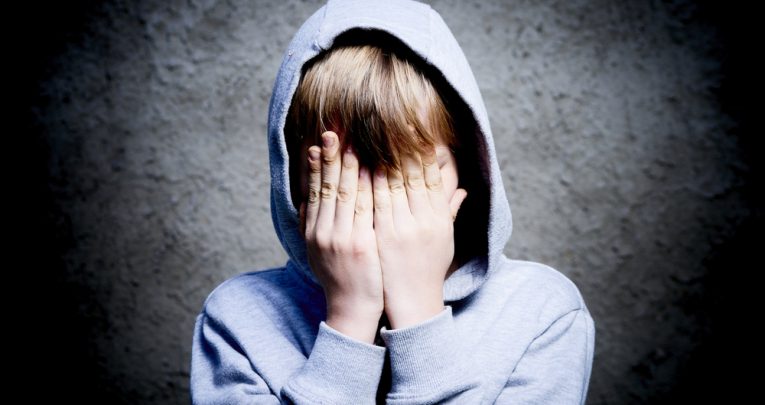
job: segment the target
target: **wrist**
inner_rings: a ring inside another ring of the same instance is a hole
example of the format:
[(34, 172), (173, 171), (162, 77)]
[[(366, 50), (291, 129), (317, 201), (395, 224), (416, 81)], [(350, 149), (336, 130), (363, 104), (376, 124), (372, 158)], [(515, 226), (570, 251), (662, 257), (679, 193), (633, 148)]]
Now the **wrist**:
[(327, 317), (325, 322), (331, 327), (341, 333), (355, 339), (366, 343), (373, 344), (377, 331), (377, 327), (383, 310), (365, 310), (357, 308), (350, 310), (346, 307), (337, 308), (337, 307), (328, 306)]
[(377, 329), (378, 321), (370, 322), (367, 320), (358, 321), (347, 318), (332, 316), (328, 316), (327, 320), (325, 321), (329, 326), (342, 334), (362, 342), (370, 344), (374, 344)]
[(421, 323), (436, 316), (445, 309), (442, 294), (434, 294), (428, 298), (421, 296), (410, 299), (398, 298), (394, 298), (390, 299), (385, 311), (388, 317), (392, 329), (399, 329), (404, 328)]

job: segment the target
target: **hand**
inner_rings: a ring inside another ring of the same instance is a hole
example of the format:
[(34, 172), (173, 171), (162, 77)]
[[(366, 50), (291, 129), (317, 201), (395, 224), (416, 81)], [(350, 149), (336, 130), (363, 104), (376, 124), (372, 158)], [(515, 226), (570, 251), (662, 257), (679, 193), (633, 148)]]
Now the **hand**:
[(436, 158), (435, 148), (431, 148), (425, 155), (413, 154), (404, 157), (402, 165), (403, 175), (400, 170), (393, 170), (389, 173), (379, 168), (373, 176), (374, 202), (374, 226), (383, 277), (383, 286), (386, 312), (392, 328), (397, 329), (409, 326), (433, 317), (443, 310), (443, 285), (454, 255), (453, 219), (468, 193), (463, 189), (457, 189), (449, 202), (443, 188), (440, 171)]
[(322, 135), (324, 147), (312, 146), (308, 149), (309, 159), (308, 203), (301, 203), (301, 228), (304, 228), (310, 266), (322, 285), (327, 301), (327, 324), (345, 334), (369, 343), (373, 343), (378, 323), (384, 309), (382, 277), (373, 225), (373, 202), (371, 176), (367, 167), (359, 168), (358, 159), (353, 151), (347, 149), (341, 161), (338, 136), (329, 130)]

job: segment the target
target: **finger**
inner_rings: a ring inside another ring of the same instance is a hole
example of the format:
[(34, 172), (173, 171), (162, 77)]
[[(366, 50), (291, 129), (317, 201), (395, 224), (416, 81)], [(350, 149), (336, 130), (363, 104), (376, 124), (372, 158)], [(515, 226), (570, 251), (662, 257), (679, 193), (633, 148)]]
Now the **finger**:
[(343, 235), (350, 235), (353, 227), (358, 183), (358, 161), (352, 149), (349, 145), (343, 154), (341, 166), (341, 171), (339, 183), (337, 191), (337, 197), (334, 222), (335, 230)]
[(357, 230), (366, 229), (373, 229), (373, 203), (372, 182), (369, 170), (366, 166), (359, 169), (359, 177), (358, 181), (354, 220), (354, 234)]
[(456, 220), (456, 217), (461, 206), (467, 196), (467, 191), (459, 187), (455, 192), (450, 202), (450, 211), (453, 221)]
[(437, 161), (435, 147), (429, 149), (421, 157), (422, 161), (426, 187), (429, 197), (432, 209), (437, 213), (445, 214), (450, 212), (446, 197), (444, 193), (441, 172)]
[(388, 172), (388, 180), (387, 178), (390, 194), (391, 209), (393, 224), (398, 228), (412, 221), (412, 216), (407, 198), (406, 188), (401, 170), (397, 169), (394, 169)]
[(373, 221), (375, 231), (383, 233), (388, 232), (392, 229), (392, 209), (391, 204), (390, 191), (388, 183), (386, 170), (381, 166), (377, 168), (373, 178), (373, 196), (374, 210)]
[(309, 177), (308, 184), (308, 201), (306, 207), (306, 226), (305, 224), (304, 236), (306, 231), (311, 232), (315, 227), (319, 209), (320, 201), (321, 175), (320, 148), (314, 145), (308, 148)]
[(404, 173), (408, 203), (411, 214), (416, 218), (431, 209), (428, 193), (424, 181), (423, 168), (422, 163), (418, 154), (407, 154), (403, 160)]
[(321, 152), (321, 170), (320, 203), (316, 226), (322, 229), (331, 229), (334, 223), (337, 192), (341, 168), (339, 148), (337, 135), (331, 131), (327, 131), (322, 134), (322, 138), (323, 144)]

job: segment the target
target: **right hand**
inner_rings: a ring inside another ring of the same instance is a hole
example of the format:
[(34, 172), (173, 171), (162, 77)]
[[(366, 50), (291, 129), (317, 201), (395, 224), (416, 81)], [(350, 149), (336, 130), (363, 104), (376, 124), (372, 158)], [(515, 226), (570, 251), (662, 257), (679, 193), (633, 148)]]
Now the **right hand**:
[(322, 134), (323, 148), (315, 145), (308, 148), (309, 177), (308, 184), (308, 203), (301, 203), (301, 227), (304, 231), (310, 267), (324, 288), (327, 305), (327, 324), (342, 333), (369, 343), (374, 342), (377, 326), (384, 309), (382, 274), (373, 226), (373, 200), (371, 176), (367, 167), (359, 167), (358, 158), (349, 147), (343, 154), (339, 150), (339, 140), (336, 133), (328, 131)]

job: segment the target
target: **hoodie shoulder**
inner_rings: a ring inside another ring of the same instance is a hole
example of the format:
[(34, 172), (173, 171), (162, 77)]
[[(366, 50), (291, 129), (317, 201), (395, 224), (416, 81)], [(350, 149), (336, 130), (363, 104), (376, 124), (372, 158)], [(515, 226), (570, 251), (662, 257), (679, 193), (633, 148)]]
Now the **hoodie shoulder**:
[(502, 289), (508, 294), (508, 299), (523, 301), (526, 308), (537, 310), (540, 318), (550, 317), (555, 318), (572, 311), (586, 309), (586, 304), (578, 287), (571, 279), (558, 270), (548, 265), (531, 261), (509, 259), (503, 255), (503, 264), (492, 278), (497, 278), (493, 282), (499, 284)]
[(247, 272), (235, 275), (225, 280), (216, 286), (208, 295), (203, 304), (201, 312), (210, 315), (221, 315), (225, 312), (229, 312), (237, 308), (241, 308), (253, 302), (256, 296), (265, 288), (270, 288), (269, 286), (285, 284), (286, 268), (282, 266)]
[(207, 297), (200, 313), (232, 328), (251, 329), (256, 319), (269, 319), (269, 324), (282, 326), (302, 324), (318, 325), (318, 321), (326, 311), (323, 291), (320, 286), (306, 282), (289, 263), (284, 266), (252, 271), (236, 275), (220, 283)]

